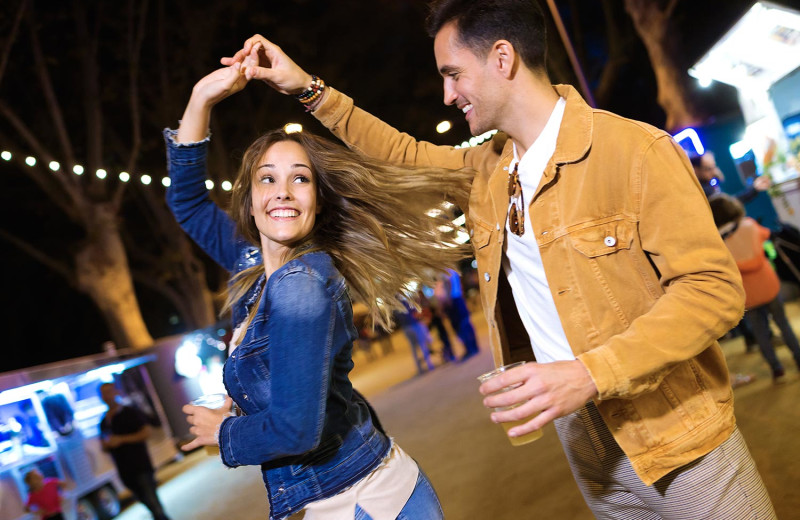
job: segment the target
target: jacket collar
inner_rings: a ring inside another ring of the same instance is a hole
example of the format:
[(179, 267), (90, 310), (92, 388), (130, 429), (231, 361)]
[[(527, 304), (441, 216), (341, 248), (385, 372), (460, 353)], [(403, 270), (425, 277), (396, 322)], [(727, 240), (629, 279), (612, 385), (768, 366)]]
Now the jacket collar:
[(553, 156), (553, 161), (558, 165), (576, 162), (582, 159), (588, 152), (592, 143), (593, 121), (593, 109), (587, 104), (572, 85), (553, 85), (558, 94), (566, 99), (566, 106), (557, 141), (556, 149)]
[[(566, 98), (566, 105), (560, 128), (555, 151), (552, 158), (553, 162), (558, 165), (576, 162), (583, 158), (588, 152), (592, 143), (593, 121), (593, 109), (586, 103), (578, 92), (570, 85), (553, 85), (553, 87), (560, 96)], [(512, 139), (506, 139), (501, 155), (500, 164), (508, 166), (513, 157), (513, 146)]]

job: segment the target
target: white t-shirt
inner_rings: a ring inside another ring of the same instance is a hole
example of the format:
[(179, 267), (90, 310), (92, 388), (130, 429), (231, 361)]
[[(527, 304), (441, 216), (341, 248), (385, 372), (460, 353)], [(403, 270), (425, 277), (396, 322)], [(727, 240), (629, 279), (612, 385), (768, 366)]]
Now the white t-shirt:
[(575, 359), (566, 337), (546, 278), (538, 245), (533, 232), (529, 208), (546, 166), (554, 153), (566, 102), (565, 98), (559, 98), (542, 132), (522, 158), (518, 158), (516, 144), (514, 144), (514, 157), (509, 167), (510, 172), (518, 162), (518, 173), (522, 189), (525, 208), (524, 221), (524, 232), (521, 237), (511, 232), (506, 221), (506, 237), (502, 265), (511, 287), (518, 312), (528, 334), (538, 363)]

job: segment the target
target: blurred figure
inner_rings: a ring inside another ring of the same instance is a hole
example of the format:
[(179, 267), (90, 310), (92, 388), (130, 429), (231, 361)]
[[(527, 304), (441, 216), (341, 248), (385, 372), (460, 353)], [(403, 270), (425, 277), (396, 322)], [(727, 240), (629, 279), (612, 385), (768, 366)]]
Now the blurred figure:
[(24, 481), (28, 489), (28, 498), (25, 507), (26, 512), (33, 512), (42, 520), (64, 520), (61, 503), (61, 491), (64, 486), (64, 482), (52, 477), (45, 478), (43, 474), (37, 469), (33, 469), (24, 474)]
[(435, 295), (439, 301), (458, 337), (465, 347), (465, 353), (462, 357), (461, 362), (478, 353), (479, 349), (470, 316), (469, 310), (464, 299), (460, 276), (457, 271), (450, 269), (448, 277), (440, 277), (435, 288)]
[(405, 311), (396, 311), (394, 314), (394, 320), (397, 327), (401, 328), (411, 347), (412, 355), (419, 375), (426, 371), (423, 367), (423, 361), (427, 371), (431, 371), (435, 368), (432, 362), (430, 349), (431, 343), (431, 339), (427, 328), (420, 320), (417, 312), (408, 302), (404, 302), (406, 309)]
[(418, 293), (419, 299), (427, 318), (427, 326), (429, 330), (435, 329), (442, 345), (441, 355), (443, 362), (450, 362), (455, 360), (455, 356), (452, 350), (452, 344), (450, 340), (450, 335), (444, 322), (444, 313), (437, 298), (433, 297), (433, 290), (429, 288), (425, 288), (431, 296), (430, 299), (421, 289)]
[(119, 403), (117, 390), (113, 383), (105, 383), (100, 386), (100, 396), (109, 409), (100, 421), (101, 442), (103, 450), (110, 453), (122, 482), (133, 494), (152, 513), (154, 520), (169, 520), (158, 497), (154, 470), (146, 443), (151, 433), (148, 419), (140, 410)]
[[(696, 175), (707, 197), (722, 193), (721, 184), (725, 179), (724, 175), (716, 163), (713, 152), (707, 151), (701, 155), (690, 155), (690, 159)], [(768, 176), (762, 175), (754, 178), (752, 184), (740, 192), (734, 195), (739, 201), (745, 204), (754, 199), (760, 192), (768, 189), (771, 185), (771, 181)]]
[[(703, 155), (690, 154), (690, 159), (696, 176), (707, 197), (711, 197), (722, 192), (721, 185), (725, 178), (723, 173), (716, 163), (714, 153), (707, 150)], [(753, 179), (752, 184), (742, 191), (734, 195), (742, 204), (746, 204), (755, 198), (759, 192), (767, 190), (771, 184), (770, 178), (766, 176), (758, 176)], [(744, 337), (746, 352), (753, 352), (758, 346), (758, 342), (748, 322), (742, 319), (732, 331)], [(752, 377), (741, 374), (737, 374), (732, 380), (734, 388), (752, 381)]]
[(774, 383), (784, 382), (785, 371), (775, 352), (770, 336), (770, 316), (781, 332), (784, 341), (791, 351), (800, 370), (800, 344), (786, 316), (780, 293), (780, 282), (774, 269), (767, 259), (763, 245), (770, 235), (770, 231), (745, 214), (744, 206), (737, 198), (721, 193), (711, 197), (709, 201), (716, 224), (741, 273), (746, 296), (745, 305), (745, 318), (751, 326), (763, 356), (771, 368)]

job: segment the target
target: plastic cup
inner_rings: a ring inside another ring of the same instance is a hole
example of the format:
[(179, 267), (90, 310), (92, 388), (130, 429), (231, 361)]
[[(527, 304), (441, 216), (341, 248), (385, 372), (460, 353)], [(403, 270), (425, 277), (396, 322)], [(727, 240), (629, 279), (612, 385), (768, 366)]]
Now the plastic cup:
[[(189, 403), (196, 406), (202, 406), (211, 409), (218, 409), (223, 407), (228, 396), (223, 393), (217, 393), (213, 394), (207, 394), (193, 400)], [(215, 445), (206, 445), (204, 446), (206, 454), (218, 456), (219, 454), (219, 447)]]
[[(508, 437), (508, 431), (514, 427), (526, 423), (532, 418), (530, 417), (524, 419), (508, 422), (503, 422), (499, 424), (504, 428), (507, 437), (513, 446), (521, 446), (537, 440), (542, 437), (543, 433), (541, 429), (533, 431), (518, 437)], [(477, 377), (481, 384), (511, 369), (524, 365), (526, 361), (521, 361), (499, 367), (491, 371)], [(517, 388), (520, 384), (505, 387), (492, 394), (494, 395)], [(494, 408), (494, 411), (503, 411), (513, 409), (522, 403), (511, 406)]]

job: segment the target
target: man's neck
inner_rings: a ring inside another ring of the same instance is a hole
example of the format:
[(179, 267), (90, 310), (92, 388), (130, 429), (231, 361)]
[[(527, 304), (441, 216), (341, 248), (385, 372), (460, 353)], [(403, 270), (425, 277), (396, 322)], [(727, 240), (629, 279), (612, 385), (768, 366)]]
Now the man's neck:
[(512, 109), (500, 129), (509, 135), (516, 145), (519, 157), (521, 158), (543, 131), (559, 98), (558, 94), (552, 86), (546, 76), (535, 76), (531, 75), (521, 82), (515, 96), (517, 100), (513, 105)]

